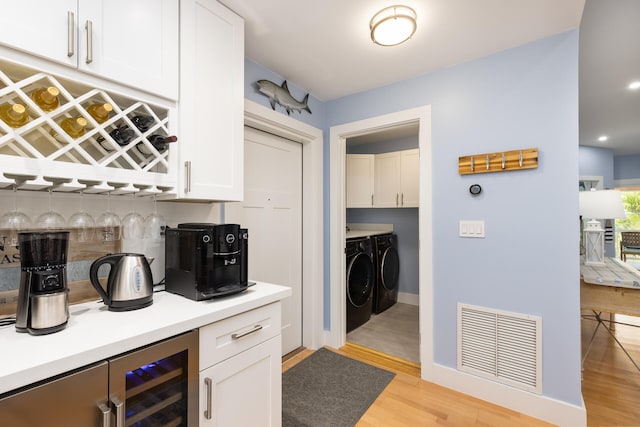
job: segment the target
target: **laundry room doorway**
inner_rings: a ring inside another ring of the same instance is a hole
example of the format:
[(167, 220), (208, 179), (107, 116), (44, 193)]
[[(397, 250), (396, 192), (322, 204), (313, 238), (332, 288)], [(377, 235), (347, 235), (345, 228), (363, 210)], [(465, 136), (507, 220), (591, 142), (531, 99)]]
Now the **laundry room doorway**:
[[(414, 122), (392, 128), (346, 139), (346, 182), (347, 306), (347, 344), (365, 348), (382, 357), (389, 357), (417, 369), (420, 363), (419, 338), (419, 265), (418, 261), (419, 231), (419, 165), (418, 122)], [(371, 257), (374, 274), (368, 310), (365, 302), (356, 310), (350, 297), (354, 282), (352, 260), (349, 256), (350, 243), (355, 239), (369, 240)]]
[(346, 344), (346, 270), (345, 247), (347, 231), (346, 208), (346, 146), (349, 139), (363, 135), (372, 134), (417, 123), (419, 156), (418, 160), (419, 178), (418, 201), (419, 205), (418, 218), (418, 269), (419, 353), (421, 378), (432, 381), (434, 372), (433, 349), (433, 324), (430, 320), (433, 316), (433, 252), (431, 140), (431, 106), (424, 106), (331, 127), (329, 139), (330, 147), (330, 225), (329, 235), (330, 271), (330, 329), (327, 339), (327, 344), (339, 348)]

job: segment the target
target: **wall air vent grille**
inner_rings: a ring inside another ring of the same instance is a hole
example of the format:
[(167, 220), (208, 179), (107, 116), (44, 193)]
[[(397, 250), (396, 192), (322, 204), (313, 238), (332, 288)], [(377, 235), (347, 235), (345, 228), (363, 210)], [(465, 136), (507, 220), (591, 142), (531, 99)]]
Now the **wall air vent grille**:
[(542, 317), (501, 311), (464, 304), (458, 304), (458, 370), (483, 377), (521, 389), (539, 394), (542, 393), (541, 373), (542, 337)]

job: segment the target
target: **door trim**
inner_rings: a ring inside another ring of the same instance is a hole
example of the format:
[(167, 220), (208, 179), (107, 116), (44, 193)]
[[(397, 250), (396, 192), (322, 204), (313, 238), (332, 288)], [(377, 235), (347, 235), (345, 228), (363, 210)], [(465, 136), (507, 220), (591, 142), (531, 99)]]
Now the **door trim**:
[(323, 134), (321, 130), (272, 110), (245, 98), (244, 125), (288, 139), (302, 144), (302, 224), (302, 280), (303, 284), (302, 307), (302, 345), (310, 349), (317, 349), (323, 345), (323, 315), (324, 311), (323, 296), (324, 272), (323, 213)]
[(345, 260), (345, 235), (346, 215), (345, 192), (346, 138), (369, 134), (412, 123), (419, 123), (418, 139), (420, 151), (419, 168), (419, 297), (419, 317), (421, 374), (422, 379), (431, 380), (434, 376), (433, 345), (433, 304), (432, 179), (431, 105), (411, 109), (331, 127), (329, 139), (330, 149), (330, 192), (329, 203), (331, 207), (330, 214), (329, 246), (330, 268), (330, 328), (326, 337), (327, 344), (336, 348), (342, 347), (346, 341)]

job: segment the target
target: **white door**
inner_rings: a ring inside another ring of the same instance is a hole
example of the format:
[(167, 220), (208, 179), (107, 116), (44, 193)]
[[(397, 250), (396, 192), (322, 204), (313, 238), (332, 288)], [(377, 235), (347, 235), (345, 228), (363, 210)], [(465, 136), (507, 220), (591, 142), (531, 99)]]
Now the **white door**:
[(248, 279), (288, 286), (292, 289), (292, 297), (284, 300), (282, 306), (282, 355), (289, 353), (302, 345), (302, 144), (247, 127), (245, 127), (244, 174), (244, 202), (226, 203), (224, 222), (229, 223), (237, 223), (248, 229)]

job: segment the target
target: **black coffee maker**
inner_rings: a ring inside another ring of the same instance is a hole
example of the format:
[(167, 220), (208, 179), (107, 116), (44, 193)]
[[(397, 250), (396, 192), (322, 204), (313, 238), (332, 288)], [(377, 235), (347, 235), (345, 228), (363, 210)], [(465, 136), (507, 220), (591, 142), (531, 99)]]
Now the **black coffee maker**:
[(182, 295), (193, 300), (202, 300), (229, 295), (247, 290), (249, 284), (247, 277), (248, 232), (237, 224), (184, 223), (175, 228), (166, 228), (165, 233), (165, 291)]
[(66, 275), (67, 258), (69, 231), (39, 231), (37, 232), (19, 232), (18, 238), (21, 267), (21, 275), (15, 324), (17, 332), (27, 332), (33, 335), (41, 335), (56, 332), (65, 328), (69, 317), (68, 304), (68, 293)]

